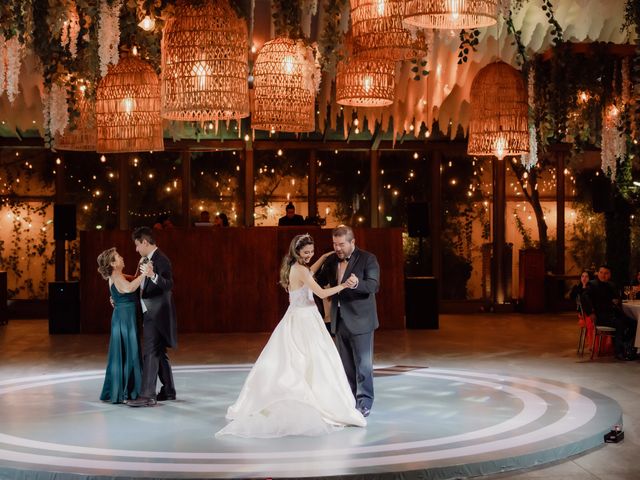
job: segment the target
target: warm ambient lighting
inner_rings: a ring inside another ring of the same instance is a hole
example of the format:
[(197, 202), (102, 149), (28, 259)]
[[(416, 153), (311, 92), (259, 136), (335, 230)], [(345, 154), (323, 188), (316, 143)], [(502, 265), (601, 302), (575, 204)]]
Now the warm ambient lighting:
[(148, 15), (146, 15), (141, 22), (137, 23), (139, 27), (146, 31), (152, 31), (155, 27), (155, 19), (154, 19)]
[(497, 22), (498, 12), (498, 0), (407, 0), (404, 20), (405, 24), (421, 28), (450, 29), (456, 30), (477, 28), (493, 25)]

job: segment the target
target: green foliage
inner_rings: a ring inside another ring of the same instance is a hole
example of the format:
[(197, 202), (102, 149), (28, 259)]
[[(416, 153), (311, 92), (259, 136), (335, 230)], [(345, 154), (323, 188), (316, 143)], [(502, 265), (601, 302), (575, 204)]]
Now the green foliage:
[(272, 14), (274, 25), (275, 35), (288, 37), (293, 39), (304, 38), (301, 26), (302, 20), (301, 0), (273, 0), (272, 5)]
[(459, 34), (460, 42), (458, 50), (458, 64), (462, 64), (468, 62), (468, 57), (471, 51), (477, 51), (476, 45), (478, 45), (479, 41), (480, 31), (477, 29), (472, 30), (468, 30), (462, 29)]
[(554, 15), (553, 9), (553, 5), (551, 0), (543, 0), (542, 10), (544, 11), (549, 23), (552, 28), (550, 32), (554, 46), (560, 45), (563, 41), (563, 29), (557, 21)]
[(514, 25), (512, 16), (513, 14), (513, 8), (508, 11), (508, 17), (506, 18), (506, 22), (507, 28), (510, 33), (514, 35), (514, 41), (512, 45), (515, 43), (517, 47), (518, 54), (516, 60), (517, 64), (521, 66), (527, 63), (526, 49), (522, 41), (521, 34), (522, 34), (521, 30), (516, 30)]
[(523, 248), (526, 249), (535, 247), (531, 234), (531, 229), (526, 228), (524, 224), (519, 216), (517, 209), (514, 209), (513, 214), (514, 212), (514, 219), (516, 227), (522, 238), (523, 242)]
[(332, 72), (336, 69), (337, 62), (341, 60), (342, 55), (341, 51), (343, 34), (341, 30), (341, 21), (342, 13), (347, 5), (347, 0), (329, 0), (324, 4), (324, 11), (325, 21), (323, 30), (320, 34), (318, 43), (320, 55), (320, 61), (322, 70), (326, 72)]

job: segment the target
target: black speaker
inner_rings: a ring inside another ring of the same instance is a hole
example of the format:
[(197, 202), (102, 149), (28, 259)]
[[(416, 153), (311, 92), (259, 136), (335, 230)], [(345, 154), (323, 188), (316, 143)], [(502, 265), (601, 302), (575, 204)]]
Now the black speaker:
[(77, 232), (76, 231), (76, 206), (73, 204), (54, 204), (54, 240), (72, 240), (76, 239)]
[(430, 227), (429, 223), (430, 215), (430, 210), (428, 202), (417, 202), (407, 204), (407, 219), (408, 233), (410, 237), (427, 237), (430, 233)]
[(73, 334), (80, 333), (80, 293), (79, 282), (53, 282), (49, 283), (49, 303), (48, 307), (49, 315), (49, 334)]
[(613, 194), (610, 180), (603, 174), (593, 177), (592, 188), (592, 200), (594, 212), (598, 213), (613, 212), (614, 210)]
[(405, 280), (405, 308), (406, 328), (411, 329), (439, 329), (439, 323), (438, 283), (436, 277), (407, 277)]

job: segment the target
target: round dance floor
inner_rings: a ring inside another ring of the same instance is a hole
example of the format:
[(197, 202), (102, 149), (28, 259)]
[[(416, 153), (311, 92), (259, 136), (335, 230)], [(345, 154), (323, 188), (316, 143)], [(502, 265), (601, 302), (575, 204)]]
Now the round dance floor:
[(104, 371), (76, 371), (0, 381), (0, 478), (76, 479), (83, 478), (150, 478), (341, 477), (374, 475), (378, 478), (461, 478), (531, 467), (572, 456), (603, 444), (603, 435), (622, 419), (621, 407), (610, 397), (578, 386), (555, 381), (470, 370), (400, 366), (375, 369), (375, 403), (366, 428), (347, 428), (324, 437), (289, 437), (265, 440), (213, 436), (225, 423), (226, 408), (237, 396), (251, 365), (194, 365), (173, 368), (179, 400), (161, 403), (151, 408), (133, 408), (100, 402), (97, 397), (101, 389)]

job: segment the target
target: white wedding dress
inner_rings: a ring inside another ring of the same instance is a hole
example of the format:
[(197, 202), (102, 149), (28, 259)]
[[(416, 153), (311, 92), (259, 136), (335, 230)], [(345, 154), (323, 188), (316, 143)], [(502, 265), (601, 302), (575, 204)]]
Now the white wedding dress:
[(316, 436), (326, 434), (346, 426), (366, 427), (366, 420), (355, 407), (355, 402), (338, 353), (314, 302), (312, 291), (306, 286), (289, 293), (290, 306), (284, 316), (275, 329), (249, 374), (236, 402), (228, 408), (226, 418), (232, 421), (217, 432), (215, 436), (230, 435), (251, 438), (271, 438), (292, 435)]

